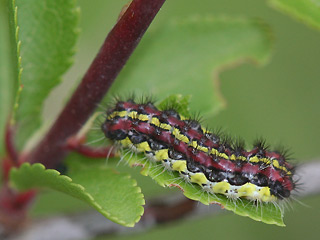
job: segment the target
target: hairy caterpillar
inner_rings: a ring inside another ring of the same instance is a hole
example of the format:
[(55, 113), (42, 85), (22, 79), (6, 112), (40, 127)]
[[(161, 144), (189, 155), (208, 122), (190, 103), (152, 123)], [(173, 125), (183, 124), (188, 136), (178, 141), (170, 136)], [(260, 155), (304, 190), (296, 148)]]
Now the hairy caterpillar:
[(116, 142), (122, 147), (143, 154), (152, 161), (161, 162), (165, 168), (171, 171), (177, 171), (187, 181), (201, 186), (203, 190), (213, 194), (222, 194), (234, 199), (243, 198), (265, 202), (272, 202), (289, 197), (295, 186), (293, 179), (294, 169), (286, 160), (284, 155), (278, 152), (269, 151), (262, 141), (256, 143), (251, 151), (245, 151), (243, 142), (232, 143), (203, 128), (198, 121), (184, 117), (171, 108), (160, 112), (151, 102), (138, 104), (131, 100), (126, 101), (119, 101), (107, 111), (107, 117), (101, 127), (106, 137)]

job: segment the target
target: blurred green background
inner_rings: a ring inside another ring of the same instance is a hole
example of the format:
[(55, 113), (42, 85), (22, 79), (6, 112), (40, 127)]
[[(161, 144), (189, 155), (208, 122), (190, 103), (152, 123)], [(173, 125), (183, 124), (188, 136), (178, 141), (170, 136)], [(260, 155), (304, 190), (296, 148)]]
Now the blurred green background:
[[(247, 64), (243, 64), (220, 74), (222, 95), (227, 99), (227, 107), (212, 119), (208, 119), (212, 126), (219, 126), (236, 136), (241, 136), (250, 143), (256, 138), (262, 136), (273, 146), (282, 145), (289, 147), (293, 157), (299, 164), (319, 158), (320, 114), (319, 101), (320, 77), (320, 32), (309, 27), (269, 7), (266, 1), (249, 0), (233, 1), (204, 0), (200, 1), (188, 0), (168, 0), (156, 18), (151, 28), (158, 24), (162, 24), (171, 19), (187, 17), (193, 15), (215, 15), (259, 17), (270, 25), (273, 30), (275, 40), (273, 54), (268, 64), (262, 68)], [(320, 196), (313, 196), (301, 201), (310, 207), (302, 206), (294, 202), (291, 210), (286, 211), (285, 220), (287, 227), (283, 228), (264, 224), (229, 213), (217, 216), (176, 222), (161, 226), (144, 233), (124, 237), (128, 239), (193, 239), (198, 238), (223, 239), (318, 239), (320, 235)], [(75, 82), (79, 80), (97, 52), (107, 33), (114, 24), (122, 7), (128, 1), (112, 0), (97, 0), (93, 1), (80, 0), (79, 4), (82, 12), (81, 23), (82, 32), (78, 44), (78, 51), (74, 65), (64, 77), (67, 81), (50, 96), (52, 100), (57, 94), (67, 95)], [(138, 177), (139, 184), (148, 199), (160, 189), (150, 178)], [(43, 216), (45, 207), (52, 197), (51, 193), (44, 195), (38, 200), (39, 204), (35, 205), (34, 214)], [(45, 113), (47, 119), (52, 117), (60, 110), (56, 108), (57, 101), (48, 100)], [(55, 199), (51, 211), (64, 211), (70, 208), (64, 203), (64, 207), (59, 205)], [(54, 197), (69, 199), (59, 194), (54, 193)], [(138, 169), (132, 170), (126, 170), (137, 173)]]

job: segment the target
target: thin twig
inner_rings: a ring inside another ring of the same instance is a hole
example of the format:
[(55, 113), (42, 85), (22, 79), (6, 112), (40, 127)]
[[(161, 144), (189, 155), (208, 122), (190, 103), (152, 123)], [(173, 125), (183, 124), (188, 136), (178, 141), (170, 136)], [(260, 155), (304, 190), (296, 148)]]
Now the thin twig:
[(86, 143), (81, 141), (83, 140), (76, 137), (72, 137), (67, 140), (67, 142), (65, 148), (71, 151), (73, 151), (90, 158), (110, 158), (114, 157), (113, 146), (99, 147), (92, 147), (85, 144)]
[(82, 81), (52, 127), (42, 140), (29, 155), (25, 160), (32, 163), (39, 162), (50, 168), (54, 168), (63, 159), (67, 152), (64, 146), (67, 139), (71, 136), (76, 134), (93, 112), (97, 105), (102, 99), (136, 47), (147, 29), (165, 1), (166, 0), (133, 0), (128, 8), (108, 35), (98, 54), (83, 78)]
[(10, 160), (13, 165), (17, 167), (18, 165), (18, 153), (15, 146), (14, 145), (14, 140), (13, 142), (14, 136), (14, 126), (8, 123), (6, 127), (5, 138), (5, 148), (7, 152), (7, 156)]

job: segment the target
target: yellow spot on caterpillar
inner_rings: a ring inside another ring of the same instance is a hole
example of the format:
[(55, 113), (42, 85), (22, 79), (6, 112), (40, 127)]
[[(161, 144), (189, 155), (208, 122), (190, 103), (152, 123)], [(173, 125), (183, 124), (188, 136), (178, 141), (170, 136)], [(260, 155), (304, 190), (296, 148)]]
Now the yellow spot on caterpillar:
[(187, 136), (180, 134), (179, 138), (178, 139), (186, 143), (189, 143), (189, 140)]
[(192, 141), (190, 144), (190, 146), (194, 147), (192, 148), (197, 148), (198, 144), (197, 141)]
[(283, 166), (281, 166), (278, 168), (288, 173), (288, 170)]
[(248, 159), (246, 157), (242, 156), (236, 156), (233, 154), (228, 158), (233, 161), (238, 160), (245, 161)]
[(268, 187), (264, 187), (260, 189), (258, 193), (259, 195), (259, 197), (258, 198), (263, 201), (267, 202), (272, 200), (272, 196), (270, 192), (270, 188)]
[(196, 173), (192, 175), (190, 179), (191, 182), (199, 184), (201, 186), (202, 184), (206, 184), (208, 180), (207, 179), (203, 173)]
[(122, 111), (118, 112), (120, 111), (116, 111), (114, 112), (109, 115), (108, 116), (109, 121), (111, 119), (112, 119), (117, 116), (119, 117), (123, 117), (127, 116), (127, 111)]
[(248, 159), (246, 157), (242, 156), (238, 156), (237, 159), (238, 160), (246, 161)]
[(139, 113), (135, 111), (131, 111), (128, 115), (128, 117), (132, 118), (133, 119), (137, 119), (139, 114), (137, 114)]
[(145, 122), (148, 121), (149, 121), (149, 119), (148, 115), (143, 114), (139, 114), (138, 119)]
[(196, 149), (200, 150), (204, 152), (208, 152), (209, 151), (208, 148), (198, 145), (198, 142), (197, 141), (193, 141), (190, 143), (190, 147), (191, 146)]
[(135, 145), (135, 148), (136, 146), (138, 152), (142, 152), (151, 151), (151, 149), (147, 141), (140, 143)]
[(250, 161), (248, 162), (257, 163), (261, 160), (256, 156), (252, 157), (248, 160)]
[(289, 172), (288, 169), (284, 166), (280, 166), (279, 161), (275, 159), (272, 160), (272, 165), (276, 168), (280, 169), (287, 173), (289, 175), (291, 175), (292, 174), (290, 170)]
[(219, 153), (219, 157), (223, 158), (227, 160), (229, 159), (228, 155), (224, 153)]
[(172, 126), (171, 128), (171, 125), (163, 123), (162, 124), (161, 122), (159, 127), (165, 130), (171, 130)]
[(262, 158), (260, 161), (264, 162), (265, 164), (270, 165), (271, 163), (270, 159), (266, 158)]
[(186, 143), (190, 142), (189, 141), (189, 140), (185, 135), (181, 134), (179, 129), (175, 128), (174, 128), (172, 132), (172, 133), (177, 139)]
[(127, 137), (125, 139), (121, 140), (120, 139), (120, 144), (124, 147), (130, 147), (132, 144), (131, 140)]
[(122, 117), (123, 117), (127, 116), (128, 112), (126, 111), (122, 111), (118, 112), (117, 116)]
[(213, 186), (213, 188), (212, 188), (215, 193), (219, 193), (224, 194), (226, 193), (226, 191), (230, 190), (230, 185), (229, 183), (225, 181), (222, 181), (218, 183)]
[(183, 172), (187, 169), (186, 161), (184, 160), (176, 160), (172, 165), (172, 170), (176, 171)]
[(272, 163), (274, 167), (279, 168), (280, 168), (279, 162), (278, 161), (274, 159)]
[(180, 135), (180, 133), (179, 129), (175, 128), (174, 128), (172, 132), (172, 134), (176, 137)]
[(158, 118), (153, 117), (151, 120), (151, 124), (152, 124), (158, 127), (160, 126), (160, 122)]
[(214, 155), (218, 155), (219, 153), (216, 149), (212, 148), (211, 151), (210, 155), (211, 154)]
[(249, 196), (253, 196), (253, 194), (256, 190), (256, 186), (255, 185), (250, 183), (247, 183), (243, 185), (238, 191), (239, 197), (246, 196), (251, 197)]
[(204, 152), (208, 152), (209, 151), (208, 148), (201, 146), (199, 146), (196, 148)]
[(262, 162), (268, 165), (269, 165), (271, 164), (270, 159), (266, 158), (259, 158), (256, 156), (252, 157), (249, 159), (249, 162), (256, 163)]
[(110, 114), (107, 116), (107, 119), (111, 120), (112, 119), (113, 119), (115, 115), (116, 117), (116, 112), (114, 112)]
[(155, 157), (157, 161), (161, 161), (169, 158), (168, 155), (168, 149), (162, 149), (155, 152)]

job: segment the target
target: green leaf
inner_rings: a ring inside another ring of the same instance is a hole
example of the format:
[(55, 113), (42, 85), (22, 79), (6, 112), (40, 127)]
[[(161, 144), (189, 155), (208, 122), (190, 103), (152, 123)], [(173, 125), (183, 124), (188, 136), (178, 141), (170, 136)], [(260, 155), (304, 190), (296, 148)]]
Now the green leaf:
[(75, 43), (78, 35), (78, 29), (79, 9), (77, 8), (75, 0), (59, 0), (55, 1), (47, 0), (40, 1), (36, 0), (16, 0), (17, 14), (17, 22), (19, 29), (19, 34), (18, 41), (21, 41), (21, 47), (20, 51), (22, 72), (21, 77), (21, 83), (23, 87), (18, 104), (19, 106), (16, 112), (16, 118), (19, 128), (17, 135), (18, 144), (19, 148), (23, 147), (26, 141), (41, 124), (41, 112), (44, 101), (54, 86), (60, 82), (61, 76), (71, 65), (74, 52)]
[(320, 0), (269, 0), (269, 3), (276, 9), (293, 17), (298, 20), (299, 20), (312, 27), (316, 28), (320, 31)]
[(15, 34), (14, 11), (12, 4), (5, 4), (10, 1), (0, 0), (0, 114), (0, 156), (2, 156), (4, 151), (3, 136), (4, 136), (5, 126), (8, 120), (11, 111), (12, 111), (17, 82), (16, 81), (17, 66), (18, 62), (16, 50), (17, 50), (17, 44), (15, 40)]
[[(202, 190), (200, 186), (188, 183), (183, 180), (182, 179), (177, 172), (171, 172), (167, 170), (160, 164), (152, 162), (144, 157), (133, 156), (131, 157), (125, 157), (130, 166), (143, 166), (141, 173), (146, 176), (149, 176), (153, 179), (160, 185), (164, 187), (177, 187), (182, 190), (184, 195), (190, 199), (199, 201), (206, 205), (217, 203), (222, 205), (226, 209), (234, 212), (239, 215), (249, 217), (257, 221), (261, 221), (268, 224), (275, 224), (279, 226), (285, 226), (283, 222), (283, 209), (279, 205), (271, 203), (260, 203), (257, 205), (250, 201), (245, 199), (238, 200), (230, 199), (223, 195), (218, 194), (216, 195), (211, 194)], [(123, 154), (125, 156), (131, 154)]]
[(144, 204), (143, 196), (140, 191), (140, 188), (136, 187), (136, 182), (125, 174), (120, 174), (109, 168), (102, 166), (97, 167), (85, 166), (77, 171), (72, 173), (73, 181), (69, 176), (61, 175), (58, 171), (50, 169), (46, 170), (42, 164), (33, 164), (25, 163), (18, 169), (12, 169), (10, 174), (11, 184), (16, 188), (23, 191), (32, 188), (47, 188), (62, 192), (86, 202), (107, 218), (117, 223), (130, 227), (134, 226), (134, 223), (138, 221), (143, 212), (142, 204)]
[(120, 74), (117, 80), (112, 87), (111, 92), (115, 94), (120, 94), (125, 89), (141, 94), (154, 95), (163, 98), (172, 94), (192, 95), (194, 100), (191, 104), (191, 108), (203, 113), (207, 112), (211, 113), (220, 109), (224, 106), (219, 89), (217, 79), (219, 71), (227, 66), (231, 66), (237, 63), (249, 60), (261, 64), (265, 63), (269, 57), (272, 44), (269, 27), (259, 21), (250, 19), (242, 19), (203, 17), (198, 17), (187, 20), (178, 20), (174, 22), (168, 23), (153, 31), (147, 33), (124, 69)]
[(70, 175), (74, 181), (82, 185), (95, 199), (99, 203), (104, 203), (105, 207), (112, 218), (108, 217), (110, 220), (129, 227), (133, 227), (135, 223), (139, 221), (144, 210), (141, 205), (145, 204), (143, 195), (135, 180), (130, 178), (130, 175), (117, 173), (114, 169), (107, 167), (105, 163), (102, 166), (97, 160), (97, 164), (92, 164), (93, 159), (82, 159), (78, 154), (76, 158), (69, 158), (67, 163)]
[(157, 105), (160, 110), (168, 109), (172, 108), (185, 117), (190, 117), (190, 112), (189, 108), (191, 96), (190, 95), (184, 96), (180, 94), (175, 94), (177, 95), (171, 95), (166, 98), (163, 100), (158, 104)]

